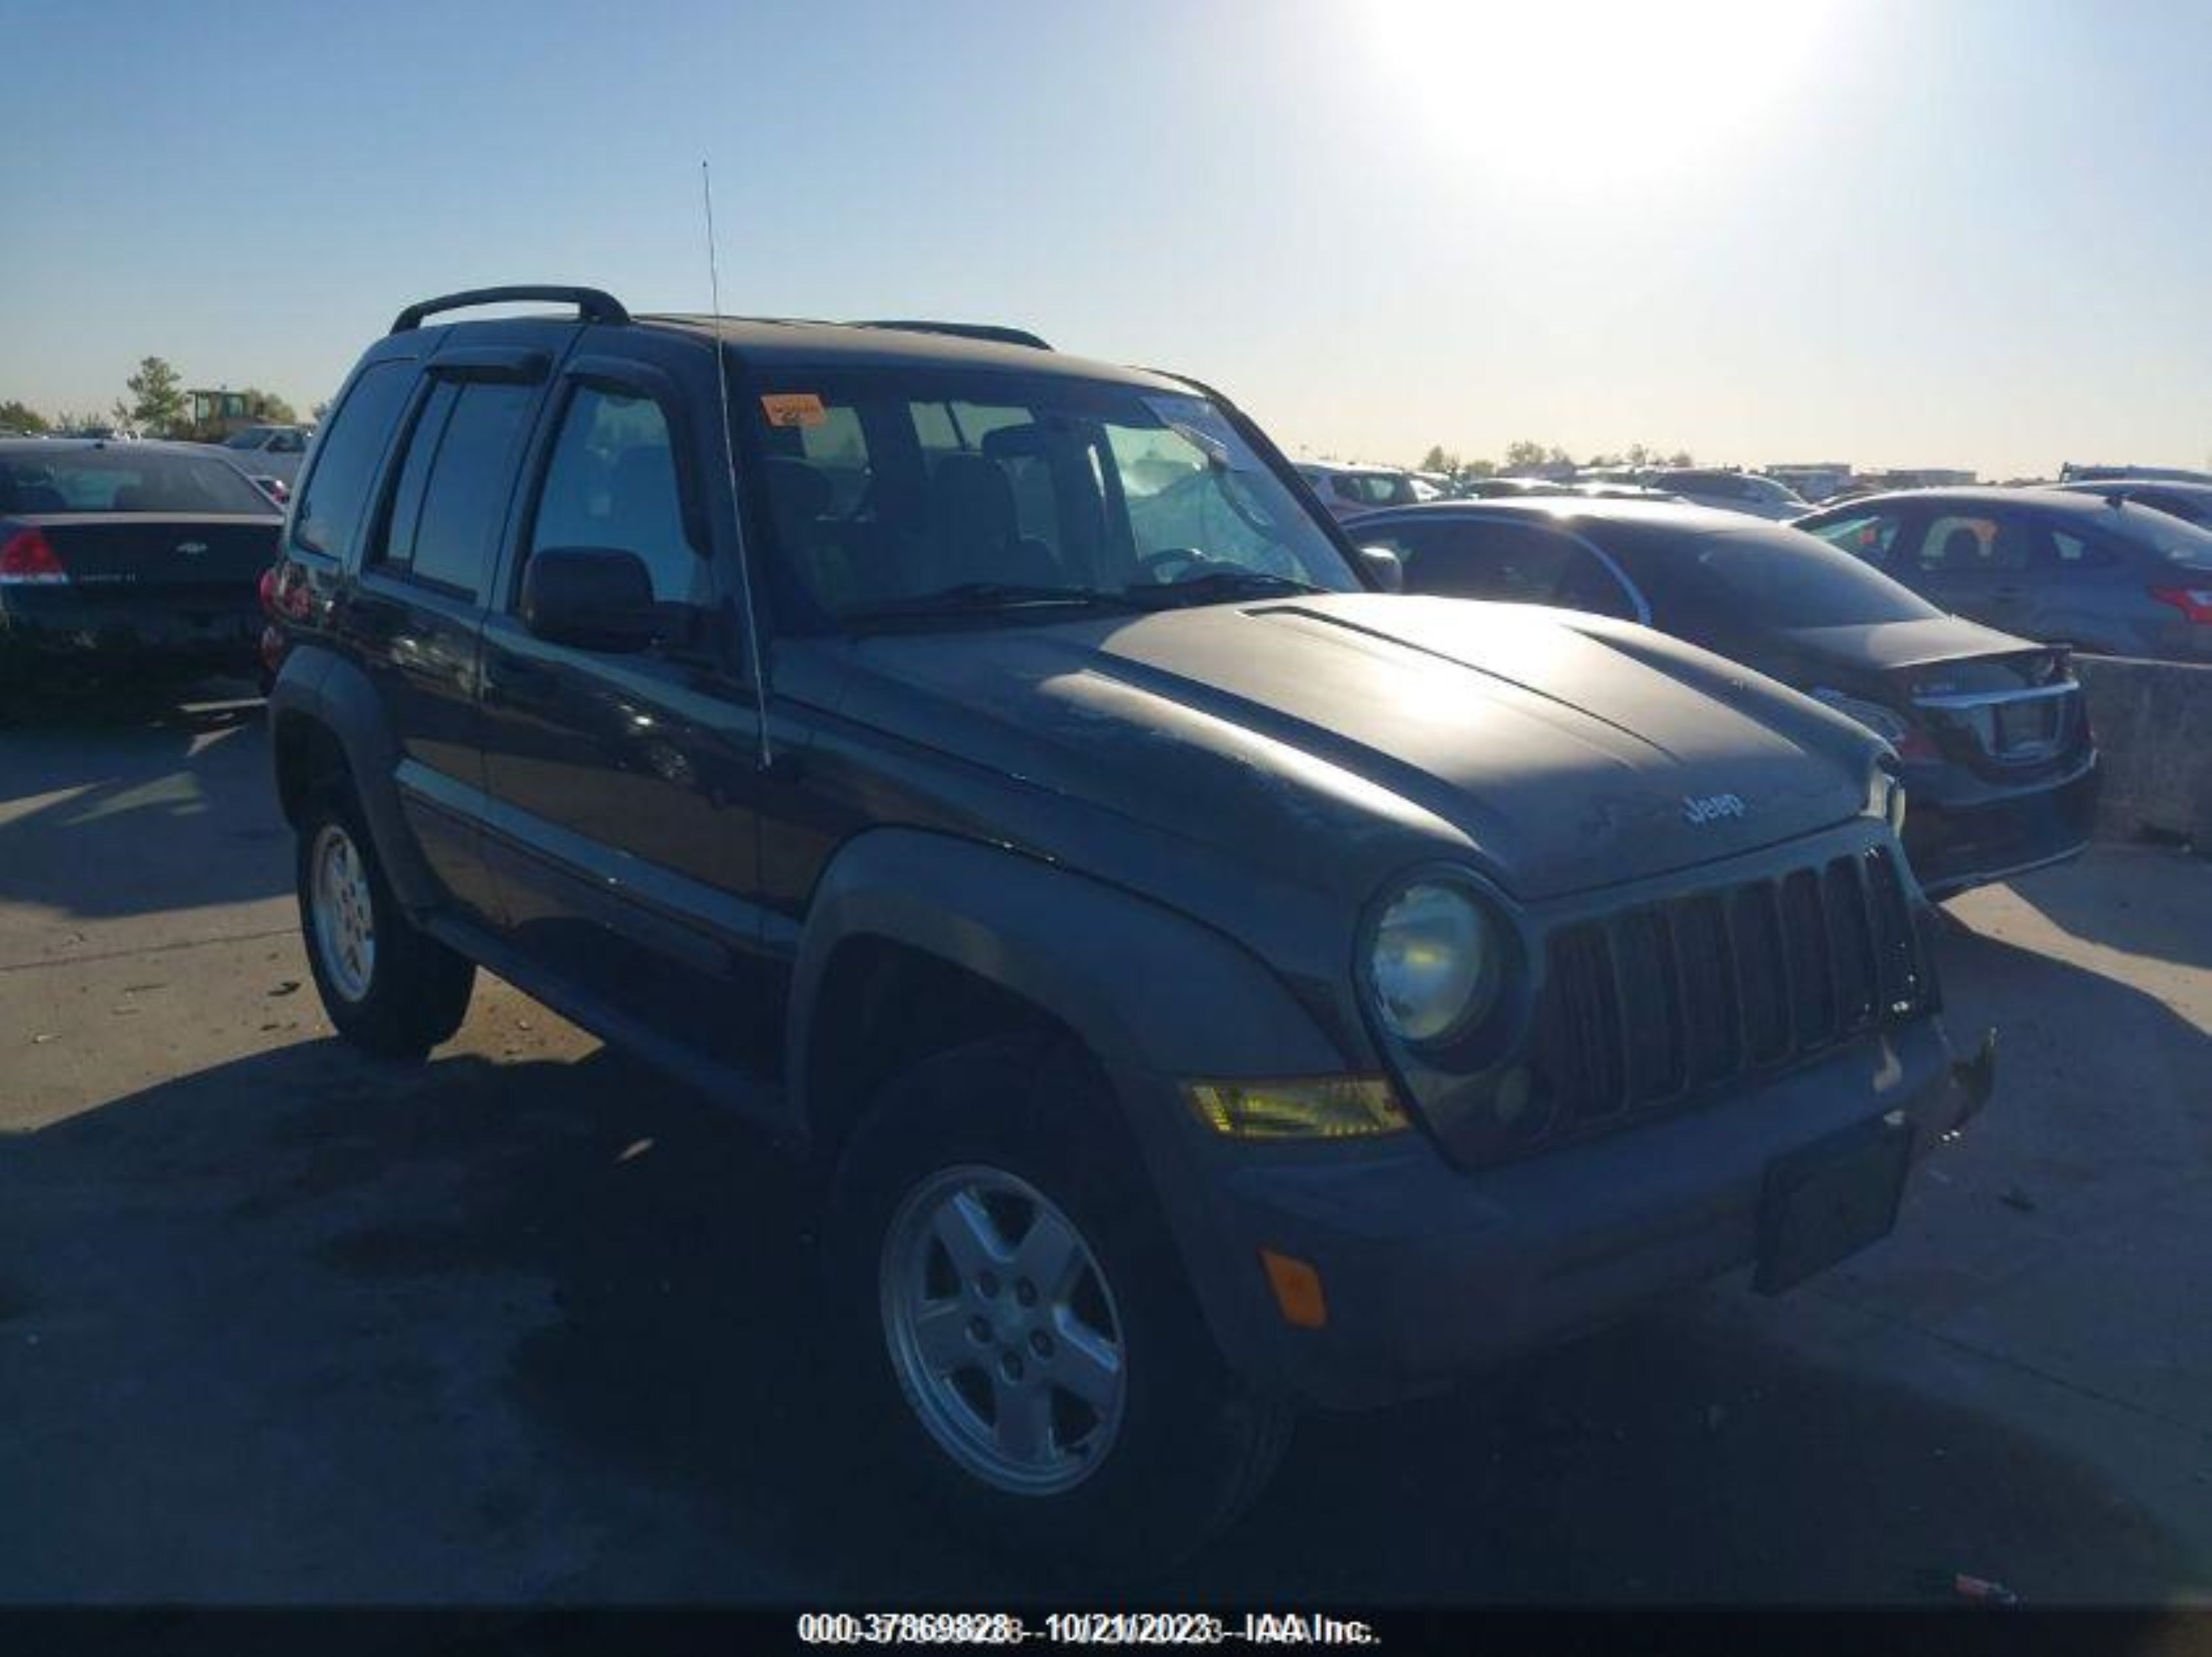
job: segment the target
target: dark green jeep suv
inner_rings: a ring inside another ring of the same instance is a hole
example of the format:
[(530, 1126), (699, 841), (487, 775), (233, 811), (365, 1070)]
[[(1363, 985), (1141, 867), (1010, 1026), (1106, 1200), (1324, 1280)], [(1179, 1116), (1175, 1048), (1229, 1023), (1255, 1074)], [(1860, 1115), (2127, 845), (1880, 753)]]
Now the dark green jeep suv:
[[(1596, 617), (1395, 594), (1389, 556), (1357, 552), (1264, 435), (1195, 381), (1073, 360), (1010, 329), (634, 316), (596, 290), (520, 288), (417, 304), (363, 355), (307, 463), (270, 596), (285, 652), (270, 703), (278, 789), (298, 836), (300, 907), (318, 987), (339, 1031), (373, 1053), (418, 1058), (460, 1024), (479, 964), (752, 1118), (819, 1175), (834, 1352), (908, 1477), (1009, 1539), (1077, 1558), (1189, 1547), (1258, 1490), (1297, 1405), (1385, 1402), (1733, 1267), (1778, 1289), (1887, 1231), (1912, 1160), (1979, 1105), (1989, 1066), (1952, 1060), (1880, 742), (1820, 704), (1658, 633)], [(568, 316), (422, 325), (471, 303), (524, 297), (574, 306)]]

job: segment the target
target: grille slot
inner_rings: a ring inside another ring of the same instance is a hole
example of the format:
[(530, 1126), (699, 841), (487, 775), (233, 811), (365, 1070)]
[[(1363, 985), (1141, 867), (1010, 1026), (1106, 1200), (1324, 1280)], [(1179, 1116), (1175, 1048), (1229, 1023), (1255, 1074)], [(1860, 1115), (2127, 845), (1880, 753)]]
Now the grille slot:
[(1536, 1102), (1516, 1150), (1582, 1136), (1615, 1120), (1655, 1111), (1743, 1076), (1808, 1057), (1877, 1023), (1911, 1017), (1932, 1005), (1932, 989), (1902, 874), (1885, 846), (1791, 871), (1781, 877), (1691, 894), (1556, 929), (1550, 937), (1532, 1057)]

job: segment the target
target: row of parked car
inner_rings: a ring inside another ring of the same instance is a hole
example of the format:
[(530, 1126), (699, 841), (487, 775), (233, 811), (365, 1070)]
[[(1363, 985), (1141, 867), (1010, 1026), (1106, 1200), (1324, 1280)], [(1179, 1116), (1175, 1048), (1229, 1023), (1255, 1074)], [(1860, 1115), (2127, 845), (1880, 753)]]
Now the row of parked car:
[(1668, 500), (1709, 506), (1784, 521), (1813, 510), (1810, 504), (1784, 482), (1763, 475), (1711, 468), (1604, 468), (1563, 479), (1538, 476), (1449, 476), (1440, 474), (1332, 462), (1301, 461), (1297, 469), (1331, 513), (1344, 519), (1366, 511), (1452, 499), (1519, 498), (1527, 496)]
[[(1648, 498), (1388, 503), (1341, 522), (1249, 417), (1199, 381), (1077, 359), (1000, 326), (638, 317), (599, 290), (528, 287), (410, 305), (349, 377), (282, 518), (222, 460), (152, 445), (0, 445), (0, 637), (10, 669), (106, 652), (265, 667), (276, 788), (295, 835), (303, 946), (334, 1028), (385, 1059), (420, 1059), (461, 1025), (479, 964), (728, 1105), (798, 1150), (822, 1217), (818, 1328), (760, 1327), (763, 1343), (823, 1342), (823, 1402), (954, 1514), (1060, 1571), (1195, 1546), (1259, 1491), (1298, 1409), (1397, 1399), (1734, 1267), (1779, 1291), (1887, 1233), (1913, 1165), (1988, 1098), (1994, 1050), (1950, 1041), (1928, 942), (1929, 895), (2072, 854), (2083, 838), (2096, 762), (2066, 645), (1994, 632), (1875, 567), (2015, 546), (2040, 499), (1870, 501), (1804, 530)], [(2148, 507), (2063, 495), (2039, 556), (2118, 569)], [(466, 319), (479, 302), (560, 301), (573, 315)], [(2195, 583), (2189, 543), (2153, 539), (2159, 568)]]
[[(1389, 469), (1307, 462), (1298, 467), (1334, 516), (1346, 522), (1373, 512), (1453, 500), (1639, 500), (1701, 506), (1792, 525), (1823, 534), (1947, 608), (1990, 624), (2088, 652), (2199, 663), (2212, 659), (2202, 580), (2208, 549), (2203, 539), (2174, 527), (2212, 535), (2212, 481), (2197, 475), (2083, 467), (2058, 483), (1992, 489), (1964, 488), (1850, 492), (1813, 507), (1774, 477), (1727, 470), (1641, 469), (1563, 482), (1538, 476), (1449, 479)], [(2148, 507), (2144, 513), (2085, 513), (2052, 495), (2084, 495), (2116, 508)]]

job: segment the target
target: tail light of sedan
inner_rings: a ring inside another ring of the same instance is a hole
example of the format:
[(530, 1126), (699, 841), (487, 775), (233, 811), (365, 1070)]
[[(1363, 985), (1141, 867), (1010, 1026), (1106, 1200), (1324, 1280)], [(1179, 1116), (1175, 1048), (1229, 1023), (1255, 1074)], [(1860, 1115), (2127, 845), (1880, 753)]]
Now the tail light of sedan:
[(0, 586), (59, 586), (70, 584), (70, 578), (66, 567), (42, 532), (35, 527), (19, 531), (0, 545)]
[(1940, 751), (1932, 737), (1891, 707), (1826, 687), (1814, 687), (1810, 695), (1888, 742), (1902, 760), (1927, 760), (1940, 757)]
[(2212, 586), (2177, 587), (2154, 586), (2148, 590), (2149, 596), (2158, 601), (2179, 610), (2191, 623), (2212, 626)]

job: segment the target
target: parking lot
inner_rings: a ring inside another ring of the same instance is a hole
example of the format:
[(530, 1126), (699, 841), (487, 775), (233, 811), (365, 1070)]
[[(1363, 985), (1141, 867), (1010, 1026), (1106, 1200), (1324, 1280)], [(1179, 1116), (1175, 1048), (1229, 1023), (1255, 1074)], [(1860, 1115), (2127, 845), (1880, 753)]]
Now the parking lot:
[[(274, 806), (257, 702), (78, 708), (0, 737), (0, 1483), (6, 1494), (0, 1599), (81, 1601), (993, 1600), (1023, 1587), (954, 1550), (853, 1451), (817, 1333), (802, 1228), (775, 1153), (719, 1112), (498, 984), (482, 988), (463, 1035), (422, 1071), (379, 1066), (331, 1039), (295, 938), (290, 841)], [(1931, 1162), (1894, 1239), (1788, 1297), (1765, 1302), (1727, 1282), (1625, 1327), (1384, 1416), (1311, 1421), (1255, 1514), (1158, 1594), (1308, 1600), (1917, 1600), (1949, 1597), (1954, 1572), (1999, 1580), (2030, 1603), (2212, 1597), (2212, 1322), (2203, 1314), (2212, 1235), (2212, 865), (2172, 850), (2124, 846), (2069, 869), (1956, 901), (1942, 961), (1955, 1028), (2000, 1028), (1998, 1096), (1967, 1137)]]

